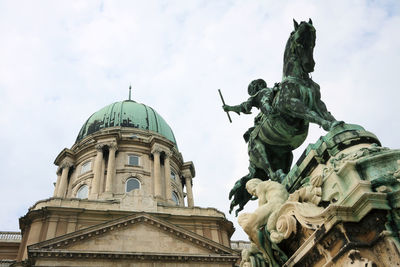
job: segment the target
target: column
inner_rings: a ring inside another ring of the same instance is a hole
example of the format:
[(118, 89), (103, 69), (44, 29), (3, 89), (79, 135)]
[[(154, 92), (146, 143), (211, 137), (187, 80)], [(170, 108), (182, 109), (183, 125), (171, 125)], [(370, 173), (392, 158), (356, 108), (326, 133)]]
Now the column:
[(100, 181), (102, 175), (101, 174), (102, 165), (103, 151), (103, 145), (97, 145), (96, 147), (97, 153), (94, 164), (94, 176), (92, 182), (91, 190), (89, 195), (89, 199), (96, 199), (98, 195), (99, 191)]
[(160, 156), (161, 150), (160, 150), (157, 148), (152, 151), (152, 152), (154, 159), (154, 193), (156, 197), (161, 198), (162, 196), (161, 176), (160, 163)]
[(165, 180), (166, 196), (166, 200), (172, 200), (172, 192), (171, 177), (170, 158), (170, 156), (173, 154), (169, 152), (167, 153), (165, 153), (164, 165), (164, 169), (165, 173), (164, 174)]
[(62, 168), (62, 172), (60, 180), (60, 184), (58, 188), (57, 194), (57, 198), (58, 197), (64, 198), (66, 193), (68, 182), (68, 176), (69, 170), (72, 165), (72, 163), (67, 161), (64, 161), (61, 166)]
[(192, 207), (194, 206), (194, 202), (192, 188), (192, 180), (191, 176), (185, 176), (185, 181), (187, 197), (188, 207)]
[(59, 185), (60, 187), (61, 173), (61, 168), (59, 167), (56, 173), (57, 175), (57, 179), (53, 195), (53, 197), (57, 197), (58, 191)]
[(112, 193), (113, 189), (114, 188), (112, 188), (116, 170), (115, 167), (115, 155), (117, 150), (117, 146), (116, 143), (111, 143), (109, 146), (109, 153), (107, 169), (107, 173), (105, 191), (107, 193)]

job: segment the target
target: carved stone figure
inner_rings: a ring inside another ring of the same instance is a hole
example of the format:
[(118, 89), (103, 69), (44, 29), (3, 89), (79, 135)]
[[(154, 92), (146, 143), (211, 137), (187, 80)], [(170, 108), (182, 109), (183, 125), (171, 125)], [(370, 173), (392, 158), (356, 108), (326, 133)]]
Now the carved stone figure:
[(230, 193), (229, 198), (233, 199), (230, 206), (230, 212), (238, 205), (237, 214), (251, 198), (250, 194), (246, 192), (245, 187), (246, 182), (255, 177), (265, 180), (273, 180), (281, 182), (290, 169), (293, 157), (292, 151), (301, 145), (306, 138), (308, 133), (309, 123), (316, 123), (328, 131), (342, 123), (336, 120), (327, 109), (321, 98), (319, 85), (313, 81), (309, 74), (314, 68), (313, 50), (315, 45), (315, 29), (310, 18), (308, 22), (294, 23), (294, 29), (287, 42), (284, 54), (283, 78), (280, 84), (276, 84), (272, 90), (268, 88), (263, 80), (257, 80), (252, 82), (249, 87), (250, 99), (238, 106), (223, 106), (225, 111), (249, 114), (252, 107), (257, 107), (262, 112), (256, 117), (255, 125), (246, 132), (245, 138), (249, 143), (249, 156), (250, 160), (249, 174), (243, 177), (236, 182)]
[(250, 243), (250, 248), (246, 248), (242, 250), (241, 254), (241, 258), (240, 267), (245, 267), (262, 266), (264, 262), (264, 266), (265, 266), (265, 262), (261, 252), (260, 252), (257, 247), (254, 243)]
[(265, 233), (260, 233), (260, 228), (265, 226), (268, 233), (270, 233), (275, 230), (276, 222), (278, 218), (277, 215), (281, 207), (285, 203), (289, 196), (284, 186), (277, 182), (271, 181), (263, 181), (259, 179), (252, 179), (246, 183), (246, 189), (253, 196), (258, 197), (259, 203), (259, 207), (252, 213), (244, 213), (239, 215), (238, 220), (239, 224), (248, 235), (252, 243), (254, 243), (262, 253), (270, 265), (271, 266), (279, 266), (273, 254), (273, 250), (280, 250), (277, 246), (273, 247), (274, 244), (271, 243), (267, 235), (267, 239), (260, 238), (260, 234), (262, 235)]
[[(258, 207), (254, 212), (240, 214), (237, 221), (249, 237), (252, 244), (251, 248), (242, 253), (242, 261), (244, 267), (245, 262), (258, 261), (261, 253), (264, 260), (271, 266), (279, 266), (287, 260), (286, 254), (279, 248), (278, 244), (283, 240), (288, 238), (291, 234), (296, 232), (296, 221), (306, 228), (310, 228), (315, 229), (320, 226), (320, 220), (315, 220), (312, 223), (308, 218), (318, 216), (324, 209), (317, 206), (321, 200), (321, 194), (322, 176), (318, 175), (310, 178), (310, 184), (299, 189), (289, 195), (284, 185), (274, 181), (263, 181), (257, 178), (249, 180), (246, 184), (247, 191), (253, 196), (258, 198)], [(259, 266), (257, 263), (249, 266)]]

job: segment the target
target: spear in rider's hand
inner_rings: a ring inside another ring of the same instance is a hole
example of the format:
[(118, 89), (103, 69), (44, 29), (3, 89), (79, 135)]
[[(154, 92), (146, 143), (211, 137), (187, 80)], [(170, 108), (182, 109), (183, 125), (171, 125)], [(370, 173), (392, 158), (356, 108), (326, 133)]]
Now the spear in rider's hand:
[[(220, 89), (218, 89), (219, 94), (221, 98), (223, 105), (225, 105), (225, 102)], [(228, 118), (230, 122), (231, 124), (232, 122), (231, 117), (230, 116), (228, 112), (229, 111), (226, 111)]]

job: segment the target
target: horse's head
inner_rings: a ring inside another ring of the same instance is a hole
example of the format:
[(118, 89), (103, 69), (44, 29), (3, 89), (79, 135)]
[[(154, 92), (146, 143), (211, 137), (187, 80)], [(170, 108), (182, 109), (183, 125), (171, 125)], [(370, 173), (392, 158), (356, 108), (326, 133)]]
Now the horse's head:
[[(294, 30), (291, 34), (286, 47), (284, 59), (284, 65), (291, 61), (296, 61), (300, 65), (303, 72), (308, 73), (312, 72), (314, 70), (315, 62), (313, 58), (313, 51), (315, 44), (316, 36), (316, 32), (313, 26), (310, 18), (308, 22), (303, 21), (299, 24), (294, 19)], [(293, 64), (294, 62), (290, 62)]]

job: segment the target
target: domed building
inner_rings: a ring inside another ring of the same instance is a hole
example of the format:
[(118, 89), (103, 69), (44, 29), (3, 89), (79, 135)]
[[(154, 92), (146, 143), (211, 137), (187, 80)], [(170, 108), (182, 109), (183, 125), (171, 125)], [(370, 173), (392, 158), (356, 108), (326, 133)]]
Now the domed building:
[(225, 218), (223, 213), (213, 208), (195, 207), (192, 189), (195, 169), (191, 161), (185, 162), (179, 150), (172, 130), (165, 120), (151, 107), (129, 100), (125, 100), (108, 105), (91, 115), (83, 125), (72, 147), (63, 149), (53, 163), (58, 166), (57, 175), (53, 197), (36, 202), (20, 220), (21, 240), (15, 250), (15, 260), (9, 262), (16, 266), (225, 266), (233, 266), (239, 257), (235, 251), (230, 248), (230, 238), (234, 231), (233, 224)]

